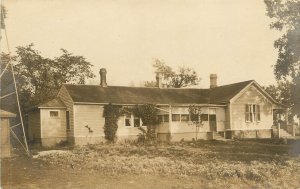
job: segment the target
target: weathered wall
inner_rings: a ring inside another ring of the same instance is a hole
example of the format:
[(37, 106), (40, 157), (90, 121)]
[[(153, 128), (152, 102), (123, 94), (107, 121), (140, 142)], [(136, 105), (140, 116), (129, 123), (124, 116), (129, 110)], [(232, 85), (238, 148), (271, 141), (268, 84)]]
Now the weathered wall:
[(263, 130), (259, 129), (261, 130), (239, 130), (233, 131), (231, 132), (232, 138), (271, 138), (272, 136), (272, 131), (271, 129), (267, 129)]
[[(65, 109), (40, 109), (41, 115), (41, 135), (42, 145), (45, 146), (51, 146), (61, 141), (67, 140), (66, 127), (66, 118)], [(59, 111), (59, 116), (57, 117), (50, 117), (50, 111)]]
[(41, 137), (41, 130), (40, 123), (41, 125), (40, 118), (40, 109), (36, 109), (30, 112), (29, 111), (28, 118), (28, 129), (29, 139), (32, 140), (39, 140)]
[(104, 137), (104, 133), (103, 126), (104, 128), (105, 118), (103, 117), (103, 113), (104, 107), (99, 105), (74, 105), (74, 137), (78, 138), (79, 137), (83, 138)]
[(73, 102), (71, 97), (65, 87), (66, 86), (62, 86), (59, 91), (58, 95), (57, 96), (63, 101), (67, 108), (67, 112), (68, 110), (69, 112), (70, 130), (67, 130), (67, 134), (68, 140), (69, 142), (73, 142), (74, 132), (74, 117), (73, 106)]
[[(105, 142), (105, 137), (104, 130), (105, 118), (103, 117), (104, 105), (74, 105), (74, 128), (75, 144), (78, 145), (90, 144), (94, 143)], [(116, 135), (118, 139), (137, 139), (138, 134), (142, 132), (137, 127), (129, 126), (125, 126), (125, 121), (124, 116), (121, 116), (118, 121), (118, 129)]]
[[(272, 103), (268, 100), (260, 93), (256, 87), (256, 86), (252, 85), (238, 98), (231, 104), (231, 110), (232, 116), (231, 114), (232, 121), (231, 130), (252, 130), (267, 129), (271, 129), (273, 123), (272, 108)], [(259, 104), (260, 106), (260, 121), (248, 122), (246, 122), (245, 115), (246, 112), (245, 108), (246, 104)]]
[(0, 119), (1, 121), (1, 158), (6, 157), (10, 157), (11, 153), (10, 135), (10, 131), (9, 126), (10, 128), (9, 122), (9, 118), (2, 118)]
[[(138, 133), (142, 133), (139, 129), (138, 127), (129, 126), (125, 126), (125, 120), (124, 116), (121, 116), (118, 121), (118, 126), (117, 135), (118, 139), (127, 139), (125, 138), (132, 139), (137, 139), (137, 136), (140, 134)], [(147, 127), (145, 126), (141, 126), (146, 130), (147, 130)]]

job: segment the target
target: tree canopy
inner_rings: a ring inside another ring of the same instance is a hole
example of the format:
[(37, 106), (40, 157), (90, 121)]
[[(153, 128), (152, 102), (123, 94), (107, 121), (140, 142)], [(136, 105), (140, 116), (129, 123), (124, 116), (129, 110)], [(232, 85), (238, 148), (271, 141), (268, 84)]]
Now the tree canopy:
[[(168, 88), (178, 88), (190, 86), (198, 85), (201, 79), (198, 76), (195, 70), (194, 69), (182, 66), (178, 67), (178, 71), (175, 71), (163, 61), (158, 59), (155, 59), (153, 66), (155, 70), (155, 73), (160, 73), (162, 76), (164, 80), (164, 85)], [(154, 81), (148, 81), (144, 83), (146, 87), (156, 87), (157, 83)]]
[[(17, 47), (16, 56), (11, 57), (15, 63), (14, 68), (20, 94), (21, 99), (23, 99), (23, 105), (26, 107), (43, 102), (52, 98), (56, 95), (58, 91), (62, 84), (66, 83), (73, 84), (84, 84), (87, 78), (91, 78), (96, 77), (91, 70), (92, 64), (86, 60), (83, 56), (76, 56), (64, 49), (61, 49), (62, 54), (58, 57), (52, 59), (43, 57), (40, 52), (34, 49), (34, 44), (29, 45), (24, 47), (21, 46)], [(4, 59), (9, 55), (2, 54), (1, 58)], [(5, 64), (2, 60), (1, 64)]]
[(282, 36), (274, 42), (274, 46), (278, 51), (278, 58), (276, 63), (274, 66), (274, 72), (277, 82), (278, 80), (277, 86), (269, 86), (268, 90), (271, 94), (273, 90), (273, 96), (283, 103), (291, 106), (292, 110), (292, 114), (300, 116), (300, 58), (300, 1), (296, 0), (264, 0), (267, 7), (267, 15), (274, 21), (270, 24), (270, 28), (273, 29), (278, 30), (282, 32)]

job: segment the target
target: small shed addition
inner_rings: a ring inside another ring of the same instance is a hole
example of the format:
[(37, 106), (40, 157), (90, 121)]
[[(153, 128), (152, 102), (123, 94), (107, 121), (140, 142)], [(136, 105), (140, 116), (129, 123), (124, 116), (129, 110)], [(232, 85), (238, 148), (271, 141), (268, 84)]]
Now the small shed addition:
[(8, 157), (10, 157), (11, 153), (10, 133), (10, 123), (9, 119), (15, 117), (16, 117), (16, 115), (10, 112), (5, 111), (0, 109), (1, 128), (1, 158)]

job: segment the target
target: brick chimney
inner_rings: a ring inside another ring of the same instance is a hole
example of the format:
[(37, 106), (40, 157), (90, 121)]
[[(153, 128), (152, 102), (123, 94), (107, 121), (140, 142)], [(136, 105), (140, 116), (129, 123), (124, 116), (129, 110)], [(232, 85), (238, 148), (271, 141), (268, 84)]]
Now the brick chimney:
[(158, 88), (163, 88), (162, 80), (162, 76), (161, 73), (158, 72), (156, 75), (156, 83)]
[(216, 88), (217, 86), (217, 74), (210, 74), (210, 86), (211, 90), (212, 88)]
[(99, 72), (100, 76), (100, 85), (103, 87), (107, 87), (106, 76), (107, 72), (105, 68), (101, 68)]

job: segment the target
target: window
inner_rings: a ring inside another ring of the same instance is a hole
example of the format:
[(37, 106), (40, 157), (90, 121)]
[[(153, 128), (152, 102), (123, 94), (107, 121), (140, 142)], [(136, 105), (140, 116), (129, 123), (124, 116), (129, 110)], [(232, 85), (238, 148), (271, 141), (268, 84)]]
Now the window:
[(129, 114), (125, 114), (125, 126), (131, 126), (131, 115)]
[(158, 115), (158, 121), (159, 123), (163, 122), (163, 115)]
[(185, 122), (183, 121), (189, 121), (189, 114), (181, 114), (181, 121)]
[(140, 127), (141, 125), (140, 117), (134, 116), (134, 127)]
[(165, 115), (159, 115), (157, 116), (159, 123), (168, 122), (169, 122), (169, 115), (167, 114), (163, 114)]
[(66, 129), (69, 130), (70, 130), (70, 122), (69, 115), (69, 111), (66, 111)]
[(246, 122), (249, 122), (260, 121), (260, 106), (255, 104), (246, 104), (245, 111), (245, 118)]
[(53, 118), (58, 118), (59, 116), (59, 111), (50, 111), (50, 117)]
[(163, 114), (163, 122), (169, 122), (169, 114), (165, 114), (164, 116)]
[(208, 121), (208, 114), (201, 114), (201, 121)]
[(172, 121), (180, 121), (180, 114), (172, 114)]

